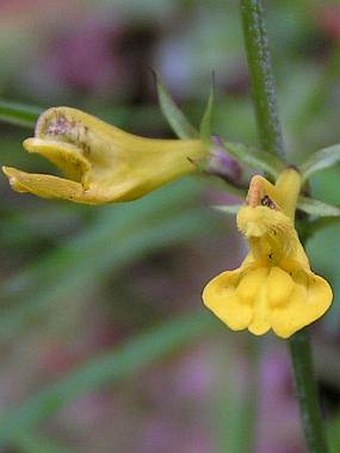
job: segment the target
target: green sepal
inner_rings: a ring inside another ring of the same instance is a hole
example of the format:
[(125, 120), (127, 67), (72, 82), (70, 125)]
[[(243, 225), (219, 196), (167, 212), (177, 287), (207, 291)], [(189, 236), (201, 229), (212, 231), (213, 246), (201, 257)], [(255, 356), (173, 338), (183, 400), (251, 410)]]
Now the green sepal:
[(340, 217), (340, 208), (338, 207), (312, 198), (300, 196), (298, 200), (297, 207), (300, 210), (310, 215), (321, 217)]
[(340, 162), (340, 143), (335, 145), (321, 149), (312, 154), (300, 167), (303, 182), (309, 178), (313, 174), (318, 171), (328, 168), (339, 162)]
[(284, 162), (278, 157), (272, 154), (265, 151), (260, 150), (256, 148), (237, 143), (224, 142), (224, 145), (229, 154), (235, 157), (236, 159), (249, 166), (256, 169), (261, 169), (267, 173), (275, 179), (278, 177), (281, 172), (286, 166)]
[(203, 142), (210, 143), (212, 134), (212, 126), (211, 128), (212, 122), (213, 112), (214, 108), (215, 94), (214, 83), (211, 88), (210, 92), (204, 113), (201, 120), (199, 128), (199, 136), (200, 138)]
[(198, 138), (199, 134), (197, 130), (189, 121), (171, 97), (168, 91), (162, 82), (157, 72), (153, 71), (155, 79), (160, 109), (174, 132), (180, 139), (193, 139)]

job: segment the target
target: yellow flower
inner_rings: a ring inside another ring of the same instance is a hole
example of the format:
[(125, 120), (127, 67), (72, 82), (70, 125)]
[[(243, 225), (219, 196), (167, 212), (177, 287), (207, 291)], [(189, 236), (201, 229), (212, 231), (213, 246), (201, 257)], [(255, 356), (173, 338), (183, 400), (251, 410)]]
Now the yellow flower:
[(165, 140), (144, 138), (129, 134), (86, 113), (69, 107), (56, 107), (45, 111), (40, 117), (37, 123), (34, 138), (27, 139), (22, 143), (29, 152), (41, 154), (60, 169), (67, 178), (42, 174), (32, 174), (8, 167), (2, 167), (13, 189), (19, 192), (29, 192), (44, 198), (60, 198), (80, 203), (97, 204), (118, 201), (129, 201), (140, 197), (168, 182), (195, 171), (196, 167), (193, 162), (201, 160), (208, 153), (205, 146), (201, 140)]
[(282, 172), (274, 186), (258, 174), (251, 181), (245, 206), (240, 209), (237, 218), (238, 227), (248, 240), (250, 245), (250, 252), (237, 270), (223, 272), (208, 283), (203, 292), (203, 299), (206, 306), (230, 328), (235, 331), (246, 329), (256, 335), (266, 334), (271, 328), (278, 337), (287, 338), (300, 329), (321, 317), (329, 307), (333, 297), (331, 288), (326, 280), (311, 271), (308, 259), (300, 242), (294, 226), (295, 208), (300, 189), (300, 175), (295, 169), (289, 168)]

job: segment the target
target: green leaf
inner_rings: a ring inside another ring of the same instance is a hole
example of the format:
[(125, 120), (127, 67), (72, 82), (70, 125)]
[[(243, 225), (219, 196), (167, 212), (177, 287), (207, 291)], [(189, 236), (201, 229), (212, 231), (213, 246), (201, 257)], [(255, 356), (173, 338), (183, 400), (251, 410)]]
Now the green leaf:
[(198, 138), (199, 135), (196, 129), (189, 121), (183, 113), (179, 108), (171, 97), (169, 93), (161, 81), (159, 75), (154, 71), (159, 102), (160, 107), (163, 114), (167, 120), (169, 124), (177, 136), (182, 139), (189, 139)]
[(297, 208), (302, 211), (310, 215), (322, 217), (336, 217), (340, 216), (340, 208), (315, 199), (300, 196), (298, 201)]
[(213, 112), (214, 108), (215, 90), (214, 85), (212, 85), (208, 99), (207, 103), (199, 128), (199, 135), (202, 141), (207, 142), (209, 143), (211, 139), (212, 133), (212, 128), (211, 128)]
[(238, 160), (247, 165), (253, 168), (263, 170), (275, 179), (278, 177), (281, 172), (286, 166), (284, 162), (278, 157), (272, 154), (265, 151), (260, 150), (256, 148), (247, 146), (243, 144), (238, 143), (224, 142), (224, 145), (227, 151)]
[(340, 144), (337, 144), (330, 147), (324, 148), (315, 152), (300, 166), (300, 170), (304, 181), (308, 179), (314, 173), (332, 166), (340, 161)]
[[(297, 208), (302, 211), (310, 215), (322, 217), (340, 217), (340, 208), (311, 198), (305, 197), (299, 197)], [(234, 205), (212, 206), (217, 211), (228, 214), (235, 215), (244, 204), (232, 204)]]
[(217, 206), (219, 205), (212, 206), (213, 208), (214, 209), (218, 211), (226, 214), (235, 215), (237, 214), (239, 210), (243, 205), (244, 204), (232, 204), (234, 205), (229, 205)]
[(0, 120), (11, 124), (28, 128), (34, 128), (36, 122), (43, 109), (41, 108), (25, 105), (17, 103), (4, 101), (0, 101)]
[(63, 406), (89, 391), (95, 390), (106, 384), (111, 384), (133, 375), (139, 370), (166, 355), (176, 350), (182, 350), (183, 347), (214, 330), (217, 324), (213, 320), (211, 316), (202, 310), (198, 312), (180, 316), (150, 330), (137, 335), (125, 344), (90, 361), (79, 369), (62, 379), (54, 383), (31, 397), (18, 407), (6, 413), (0, 424), (0, 442), (3, 444), (24, 430), (30, 429), (39, 422), (44, 420)]

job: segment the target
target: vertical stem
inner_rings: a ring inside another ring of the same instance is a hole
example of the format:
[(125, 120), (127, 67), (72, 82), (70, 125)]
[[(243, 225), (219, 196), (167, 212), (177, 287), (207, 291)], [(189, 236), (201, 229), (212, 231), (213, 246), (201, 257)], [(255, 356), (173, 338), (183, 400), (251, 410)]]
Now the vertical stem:
[(262, 147), (266, 150), (284, 158), (284, 152), (282, 135), (278, 112), (271, 58), (261, 1), (255, 0), (241, 0), (241, 10), (245, 42), (255, 110), (259, 136)]
[[(272, 67), (263, 11), (261, 0), (240, 0), (242, 18), (245, 42), (257, 123), (261, 144), (266, 150), (284, 158), (284, 149), (278, 112)], [(306, 328), (303, 331), (296, 333), (290, 341), (290, 348), (297, 390), (305, 436), (310, 452), (315, 453), (324, 453), (328, 451), (321, 418), (313, 367), (309, 337)]]
[(322, 423), (318, 398), (317, 395), (317, 388), (312, 361), (311, 345), (307, 329), (303, 329), (295, 334), (290, 341), (290, 348), (293, 365), (295, 373), (296, 387), (297, 385), (300, 408), (303, 419), (306, 437), (310, 452), (321, 453), (327, 453), (328, 449), (326, 441), (322, 427)]

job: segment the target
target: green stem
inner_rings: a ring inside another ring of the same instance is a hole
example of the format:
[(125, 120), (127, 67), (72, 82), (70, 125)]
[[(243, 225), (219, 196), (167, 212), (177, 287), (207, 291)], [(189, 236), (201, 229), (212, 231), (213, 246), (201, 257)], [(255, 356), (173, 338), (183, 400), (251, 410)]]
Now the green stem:
[[(252, 92), (261, 144), (266, 150), (284, 158), (284, 150), (276, 99), (271, 59), (266, 31), (263, 8), (260, 0), (240, 0), (244, 34), (250, 75), (252, 86)], [(317, 453), (327, 453), (328, 450), (323, 428), (318, 401), (317, 388), (314, 375), (310, 343), (306, 328), (293, 336), (290, 342), (290, 347), (299, 403), (305, 435), (310, 452)]]
[(322, 423), (318, 398), (317, 395), (317, 387), (314, 374), (310, 341), (307, 329), (303, 329), (295, 334), (290, 341), (290, 349), (294, 370), (300, 408), (303, 419), (306, 438), (310, 452), (321, 453), (327, 453), (328, 449), (326, 441), (322, 427)]
[(241, 0), (241, 11), (248, 64), (252, 88), (252, 92), (260, 141), (262, 146), (265, 150), (273, 153), (284, 159), (284, 150), (276, 99), (274, 78), (272, 71), (271, 57), (264, 19), (263, 8), (260, 0)]

